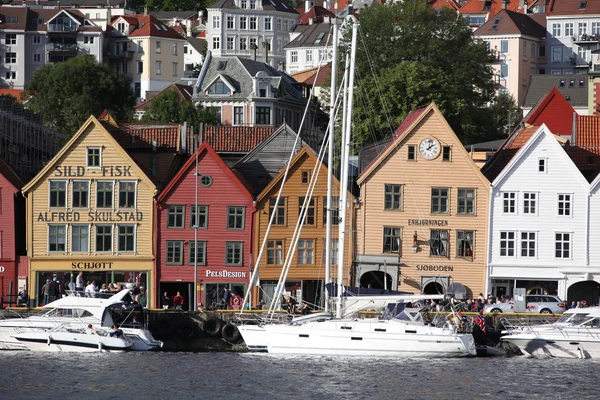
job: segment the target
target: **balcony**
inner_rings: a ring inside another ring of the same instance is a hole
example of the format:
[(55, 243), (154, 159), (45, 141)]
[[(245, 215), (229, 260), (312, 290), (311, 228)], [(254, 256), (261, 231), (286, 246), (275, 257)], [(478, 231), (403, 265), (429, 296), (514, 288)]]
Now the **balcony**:
[(499, 63), (506, 61), (506, 54), (501, 52), (497, 50), (490, 50), (489, 53), (491, 60), (491, 62), (492, 64)]
[(47, 27), (47, 31), (52, 33), (53, 32), (77, 32), (79, 25), (75, 24), (48, 24)]
[(134, 51), (124, 51), (108, 50), (106, 54), (108, 58), (121, 59), (130, 59), (133, 57)]
[(592, 67), (592, 63), (587, 61), (584, 59), (578, 56), (574, 56), (570, 57), (570, 62), (573, 67), (578, 68), (587, 69), (591, 69)]
[(78, 44), (71, 43), (51, 42), (46, 44), (46, 51), (51, 52), (77, 52), (81, 49), (76, 45)]
[(572, 41), (576, 44), (593, 44), (600, 43), (600, 34), (590, 35), (585, 34), (581, 35), (572, 37)]

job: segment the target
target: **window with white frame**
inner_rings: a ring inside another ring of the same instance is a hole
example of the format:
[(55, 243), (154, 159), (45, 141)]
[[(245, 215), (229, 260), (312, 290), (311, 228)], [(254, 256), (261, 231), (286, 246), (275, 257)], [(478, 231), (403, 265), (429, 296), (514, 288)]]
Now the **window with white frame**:
[(304, 240), (300, 239), (297, 244), (298, 260), (298, 264), (304, 265), (309, 264), (314, 264), (314, 240)]
[(227, 40), (226, 49), (229, 50), (234, 50), (235, 46), (235, 38), (233, 37), (227, 37), (226, 42)]
[(156, 41), (156, 53), (159, 54), (161, 53), (161, 41)]
[(38, 53), (34, 54), (33, 55), (33, 59), (34, 63), (40, 63), (41, 61), (41, 55)]
[(580, 36), (586, 34), (587, 34), (587, 22), (578, 22), (578, 35)]
[(580, 45), (577, 49), (577, 51), (578, 57), (580, 62), (588, 62), (590, 59), (590, 50), (585, 48), (581, 46)]
[(61, 181), (49, 180), (49, 208), (66, 208), (66, 199), (67, 181)]
[(34, 35), (33, 38), (33, 42), (34, 44), (38, 44), (41, 43), (41, 35)]
[(249, 46), (251, 50), (257, 48), (257, 38), (250, 38), (249, 41)]
[(509, 52), (509, 44), (508, 40), (501, 40), (500, 43), (501, 53), (505, 53), (504, 54)]
[(162, 73), (162, 62), (160, 61), (156, 61), (156, 75), (161, 75)]
[(277, 18), (277, 31), (280, 32), (281, 32), (281, 28), (282, 26), (281, 21), (282, 23), (281, 18)]
[(250, 0), (249, 5), (250, 3), (250, 9), (256, 9), (256, 0)]
[(536, 214), (537, 204), (537, 193), (533, 192), (524, 192), (523, 195), (523, 214)]
[(213, 29), (220, 29), (220, 16), (213, 16)]
[(5, 44), (10, 45), (16, 45), (17, 43), (17, 35), (15, 34), (6, 33), (5, 36)]
[(538, 161), (538, 172), (542, 173), (546, 173), (547, 171), (547, 165), (548, 159), (546, 158), (539, 158)]
[(552, 35), (555, 37), (560, 37), (561, 35), (561, 24), (559, 23), (553, 23), (552, 26)]
[(247, 30), (247, 17), (243, 16), (240, 16), (240, 30)]
[(17, 75), (16, 71), (5, 71), (5, 79), (8, 80), (15, 80), (17, 76)]
[(241, 106), (235, 106), (233, 107), (234, 115), (234, 125), (243, 125), (244, 123), (244, 116), (243, 107)]
[(270, 17), (265, 17), (264, 20), (264, 30), (267, 31), (272, 31), (272, 18)]
[(72, 208), (89, 208), (89, 181), (73, 181), (72, 186)]
[[(197, 241), (194, 246), (194, 241), (190, 241), (189, 248), (188, 265), (194, 265), (197, 261), (197, 265), (206, 265), (206, 241)], [(196, 256), (198, 257), (196, 262)]]
[(237, 266), (241, 266), (243, 263), (243, 242), (226, 242), (226, 254), (225, 265)]
[(174, 43), (172, 47), (172, 55), (178, 55), (178, 44), (176, 43)]
[(502, 61), (500, 65), (500, 67), (501, 77), (506, 78), (510, 77), (509, 76), (509, 68), (508, 64), (504, 61)]
[(306, 63), (312, 63), (313, 59), (313, 51), (311, 50), (306, 50), (305, 57), (306, 55), (305, 59)]
[(249, 29), (252, 30), (257, 30), (258, 27), (257, 22), (257, 17), (253, 17), (255, 16), (249, 18)]
[(592, 22), (591, 29), (591, 33), (592, 35), (596, 35), (600, 34), (600, 22)]
[(17, 53), (15, 52), (6, 52), (5, 55), (5, 63), (8, 64), (16, 64), (17, 62)]
[(230, 30), (234, 30), (235, 28), (235, 17), (233, 16), (227, 16), (227, 29)]
[(178, 77), (178, 64), (177, 62), (173, 62), (172, 65), (172, 75), (176, 77), (177, 75)]
[(570, 194), (558, 194), (558, 215), (561, 216), (568, 216), (572, 215), (572, 195)]
[(118, 252), (135, 252), (135, 225), (118, 225)]
[(531, 46), (531, 52), (530, 56), (533, 57), (537, 57), (537, 48), (535, 43), (532, 43)]
[(291, 63), (295, 63), (294, 64), (298, 62), (298, 52), (296, 51), (291, 51)]
[(48, 225), (48, 252), (65, 252), (66, 248), (66, 237), (67, 225)]
[(112, 252), (112, 239), (113, 225), (95, 225), (95, 235), (96, 239), (95, 244), (95, 252)]
[(573, 23), (565, 23), (565, 36), (568, 37), (572, 37), (574, 33), (573, 30)]
[(516, 213), (516, 192), (504, 192), (502, 193), (503, 201), (503, 213), (508, 214), (512, 214)]
[(239, 40), (239, 50), (247, 50), (247, 38), (241, 37)]
[(562, 233), (558, 232), (560, 233), (555, 233), (555, 258), (571, 258), (571, 233)]
[(247, 0), (241, 0), (241, 8), (244, 9), (248, 8), (247, 2), (249, 1)]
[(77, 224), (71, 226), (71, 252), (76, 253), (89, 253), (89, 225), (75, 225)]
[(516, 235), (514, 231), (500, 231), (500, 256), (505, 257), (515, 257), (515, 235)]
[(536, 257), (536, 232), (521, 232), (521, 257)]
[(216, 50), (220, 49), (220, 37), (213, 37), (213, 49)]

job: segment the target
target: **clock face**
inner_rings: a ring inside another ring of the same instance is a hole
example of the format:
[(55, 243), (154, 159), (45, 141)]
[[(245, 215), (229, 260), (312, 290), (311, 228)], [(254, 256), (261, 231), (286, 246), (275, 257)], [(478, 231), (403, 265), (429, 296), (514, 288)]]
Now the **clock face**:
[(422, 157), (429, 160), (436, 158), (439, 154), (440, 148), (439, 142), (435, 139), (431, 138), (426, 138), (421, 141), (419, 146), (419, 150)]

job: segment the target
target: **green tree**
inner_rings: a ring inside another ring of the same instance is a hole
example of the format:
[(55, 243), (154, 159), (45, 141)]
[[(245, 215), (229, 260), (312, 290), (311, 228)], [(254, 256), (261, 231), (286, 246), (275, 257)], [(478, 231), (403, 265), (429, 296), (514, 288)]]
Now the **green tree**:
[(482, 115), (480, 108), (490, 101), (490, 95), (493, 91), (492, 71), (488, 65), (490, 57), (483, 42), (474, 40), (466, 22), (449, 9), (434, 10), (423, 0), (406, 0), (393, 4), (375, 4), (361, 13), (356, 63), (357, 88), (355, 92), (354, 113), (360, 117), (354, 119), (356, 126), (354, 140), (357, 146), (388, 137), (411, 109), (435, 101), (449, 123), (463, 141), (470, 141), (477, 137), (477, 126)]
[(117, 73), (107, 65), (96, 63), (92, 56), (78, 56), (67, 61), (55, 64), (47, 64), (35, 72), (25, 87), (24, 94), (28, 100), (27, 107), (35, 112), (43, 113), (43, 123), (51, 129), (71, 135), (77, 131), (90, 115), (98, 115), (107, 108), (117, 120), (130, 119), (135, 102), (135, 97), (131, 87), (131, 81), (125, 75)]
[(187, 122), (189, 126), (198, 127), (201, 122), (210, 125), (216, 125), (217, 121), (214, 113), (207, 109), (196, 109), (191, 101), (183, 100), (175, 88), (171, 88), (153, 98), (145, 112), (142, 121), (148, 122), (171, 123), (180, 123)]

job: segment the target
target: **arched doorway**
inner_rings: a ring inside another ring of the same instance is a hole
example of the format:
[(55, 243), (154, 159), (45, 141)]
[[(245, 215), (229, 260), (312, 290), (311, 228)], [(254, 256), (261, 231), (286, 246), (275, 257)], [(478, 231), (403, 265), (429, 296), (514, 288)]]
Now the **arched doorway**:
[(600, 283), (593, 281), (582, 281), (572, 285), (568, 288), (567, 295), (567, 305), (568, 307), (574, 300), (575, 302), (585, 300), (588, 306), (594, 306), (599, 304), (600, 292)]
[(438, 282), (429, 282), (423, 289), (423, 294), (442, 294), (444, 293), (444, 289), (443, 285)]
[(388, 274), (382, 271), (370, 271), (363, 274), (360, 279), (360, 287), (363, 288), (383, 289), (392, 290), (397, 290), (397, 288), (392, 287), (392, 277)]

